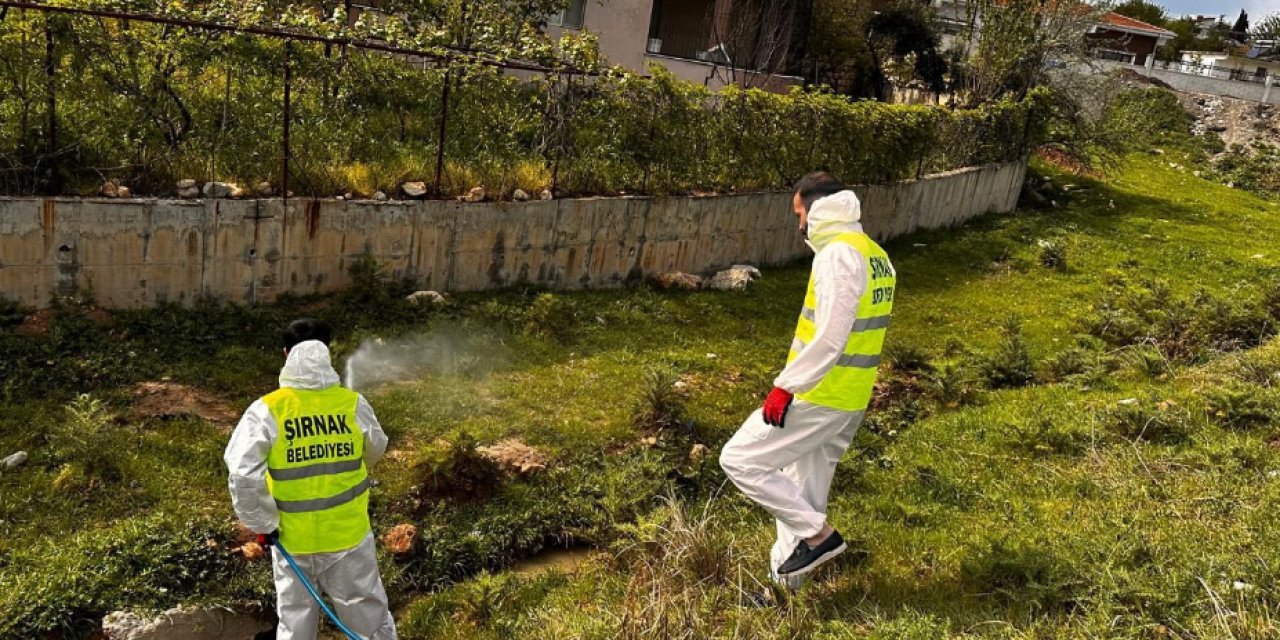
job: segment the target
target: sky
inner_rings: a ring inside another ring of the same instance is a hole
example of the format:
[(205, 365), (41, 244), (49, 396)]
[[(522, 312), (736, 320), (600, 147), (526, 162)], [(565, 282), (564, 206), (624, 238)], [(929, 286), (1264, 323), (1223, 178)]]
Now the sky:
[(1171, 16), (1179, 16), (1185, 14), (1212, 15), (1227, 15), (1227, 21), (1233, 23), (1242, 8), (1246, 10), (1251, 20), (1273, 13), (1280, 13), (1280, 0), (1154, 0), (1156, 4), (1163, 6)]

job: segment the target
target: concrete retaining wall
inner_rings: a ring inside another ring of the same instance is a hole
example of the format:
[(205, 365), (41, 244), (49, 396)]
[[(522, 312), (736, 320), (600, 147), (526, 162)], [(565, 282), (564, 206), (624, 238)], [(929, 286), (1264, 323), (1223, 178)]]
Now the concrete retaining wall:
[(1268, 102), (1280, 104), (1280, 88), (1257, 83), (1226, 79), (1165, 69), (1151, 68), (1108, 62), (1102, 66), (1129, 69), (1139, 74), (1163, 81), (1178, 91), (1228, 97), (1257, 102)]
[[(396, 275), (416, 275), (423, 287), (445, 291), (473, 291), (525, 284), (561, 289), (619, 286), (664, 271), (706, 272), (736, 263), (779, 264), (806, 256), (808, 251), (796, 229), (788, 192), (701, 197), (571, 199), (522, 203), (382, 202), (293, 199), (213, 200), (18, 198), (0, 199), (0, 293), (29, 306), (44, 306), (56, 295), (90, 289), (100, 305), (114, 308), (148, 306), (164, 302), (188, 303), (205, 296), (240, 302), (269, 301), (279, 294), (333, 291), (349, 284), (348, 268), (364, 256), (371, 256)], [(1009, 211), (1015, 207), (1026, 169), (1025, 161), (959, 170), (895, 184), (859, 187), (867, 230), (881, 240), (915, 230), (951, 226), (988, 211)]]

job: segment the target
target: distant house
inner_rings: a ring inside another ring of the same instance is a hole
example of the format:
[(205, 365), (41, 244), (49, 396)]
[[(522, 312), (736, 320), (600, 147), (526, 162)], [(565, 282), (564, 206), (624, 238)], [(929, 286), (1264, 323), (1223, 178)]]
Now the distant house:
[(1183, 51), (1181, 62), (1181, 70), (1190, 73), (1226, 79), (1264, 84), (1270, 76), (1274, 85), (1280, 76), (1280, 42), (1273, 40), (1259, 40), (1248, 46), (1226, 52)]
[(660, 64), (678, 77), (717, 88), (732, 84), (782, 91), (800, 82), (799, 78), (787, 74), (794, 68), (804, 29), (802, 9), (807, 3), (797, 0), (572, 0), (566, 8), (548, 19), (548, 33), (554, 38), (568, 30), (588, 30), (598, 36), (602, 52), (612, 64), (643, 72), (650, 63)]
[(1219, 26), (1222, 22), (1225, 16), (1211, 16), (1197, 15), (1192, 18), (1192, 23), (1193, 35), (1198, 38), (1206, 38), (1212, 35), (1219, 30)]
[(1132, 18), (1111, 12), (1104, 15), (1100, 23), (1090, 27), (1085, 37), (1096, 58), (1115, 61), (1138, 66), (1153, 66), (1156, 49), (1175, 37), (1175, 32)]

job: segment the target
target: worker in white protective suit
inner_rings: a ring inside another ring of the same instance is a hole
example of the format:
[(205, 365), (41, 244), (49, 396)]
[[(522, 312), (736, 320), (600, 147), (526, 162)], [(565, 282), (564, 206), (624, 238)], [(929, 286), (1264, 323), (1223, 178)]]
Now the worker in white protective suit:
[(229, 487), (235, 512), (244, 525), (259, 535), (259, 543), (272, 546), (279, 621), (276, 637), (280, 640), (312, 640), (317, 637), (320, 609), (275, 545), (289, 552), (312, 584), (329, 599), (338, 618), (355, 633), (370, 640), (396, 640), (397, 633), (379, 573), (368, 512), (369, 485), (368, 468), (382, 457), (388, 441), (370, 405), (362, 396), (341, 386), (327, 347), (332, 331), (320, 321), (304, 319), (291, 323), (283, 335), (286, 361), (279, 377), (280, 388), (250, 405), (234, 432), (223, 457), (229, 470)]
[(794, 590), (801, 587), (807, 574), (846, 550), (847, 544), (827, 520), (828, 493), (838, 462), (849, 447), (869, 405), (894, 295), (896, 275), (886, 253), (862, 231), (860, 203), (856, 195), (828, 174), (819, 172), (806, 176), (796, 184), (792, 205), (815, 256), (804, 304), (792, 342), (787, 364), (777, 378), (761, 409), (752, 414), (723, 448), (719, 461), (731, 482), (776, 518), (777, 538), (771, 552), (770, 575), (774, 582)]

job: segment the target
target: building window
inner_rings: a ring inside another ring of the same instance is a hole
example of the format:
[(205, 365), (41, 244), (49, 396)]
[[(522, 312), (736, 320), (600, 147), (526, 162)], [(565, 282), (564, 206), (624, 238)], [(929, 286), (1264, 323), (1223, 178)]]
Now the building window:
[(552, 26), (579, 29), (583, 26), (586, 0), (570, 0), (567, 7), (551, 15), (548, 19), (548, 24)]
[(1107, 49), (1100, 49), (1095, 50), (1095, 57), (1099, 59), (1121, 62), (1129, 64), (1135, 64), (1135, 54), (1130, 52)]

